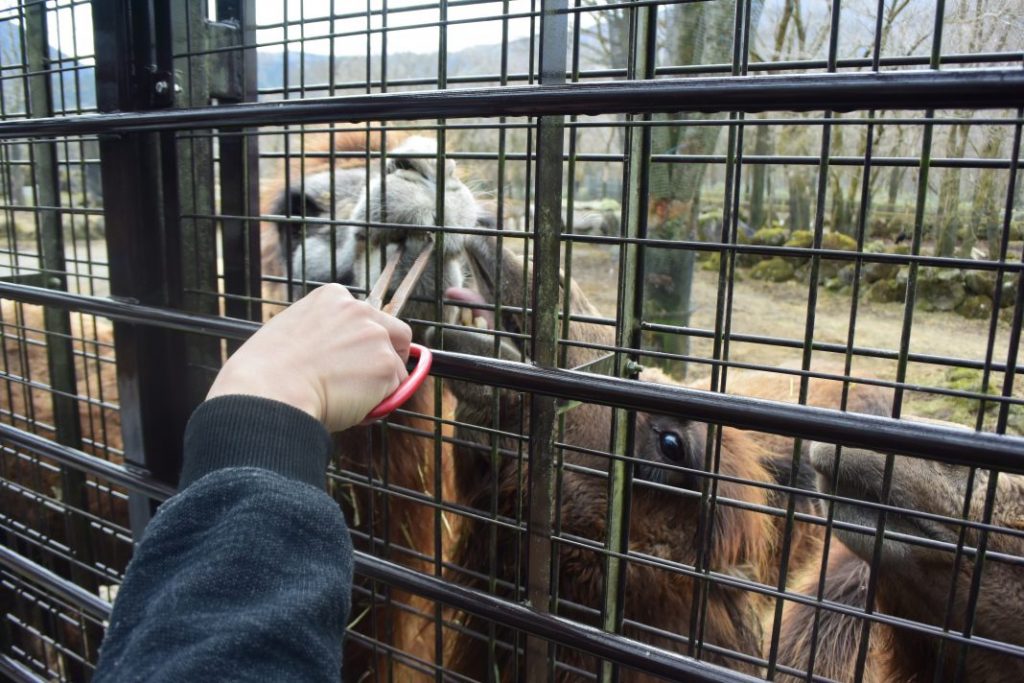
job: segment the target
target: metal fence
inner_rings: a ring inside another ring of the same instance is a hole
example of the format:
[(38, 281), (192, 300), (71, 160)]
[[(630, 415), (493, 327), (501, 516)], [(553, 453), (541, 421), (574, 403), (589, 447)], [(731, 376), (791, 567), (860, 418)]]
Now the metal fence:
[(359, 554), (344, 676), (353, 680), (878, 680), (1017, 680), (1024, 671), (1024, 395), (1015, 381), (1022, 316), (1021, 130), (1024, 125), (1024, 12), (1012, 1), (862, 2), (495, 0), (325, 2), (45, 0), (0, 3), (0, 392), (0, 592), (4, 610), (0, 672), (14, 679), (88, 680), (130, 552), (158, 503), (175, 492), (184, 425), (224, 358), (267, 317), (318, 282), (339, 281), (362, 293), (381, 265), (377, 244), (434, 240), (436, 264), (407, 315), (418, 337), (435, 347), (434, 386), (388, 422), (342, 435), (328, 484), (347, 516)]

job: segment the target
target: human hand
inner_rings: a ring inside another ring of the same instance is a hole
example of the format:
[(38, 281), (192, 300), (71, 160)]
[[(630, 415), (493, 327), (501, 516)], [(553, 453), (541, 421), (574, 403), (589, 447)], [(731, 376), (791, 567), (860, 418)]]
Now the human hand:
[(356, 299), (340, 284), (328, 284), (313, 291), (270, 320), (228, 359), (210, 388), (207, 399), (230, 394), (246, 394), (277, 400), (291, 405), (310, 414), (332, 432), (342, 431), (361, 422), (373, 407), (393, 392), (407, 375), (406, 363), (412, 332), (407, 324)]

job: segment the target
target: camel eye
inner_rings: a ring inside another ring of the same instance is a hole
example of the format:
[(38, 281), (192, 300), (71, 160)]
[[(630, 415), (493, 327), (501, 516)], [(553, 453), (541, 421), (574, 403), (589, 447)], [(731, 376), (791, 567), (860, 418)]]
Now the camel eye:
[(675, 462), (679, 462), (683, 460), (685, 455), (682, 438), (676, 433), (669, 431), (659, 433), (659, 449), (662, 455), (669, 460)]

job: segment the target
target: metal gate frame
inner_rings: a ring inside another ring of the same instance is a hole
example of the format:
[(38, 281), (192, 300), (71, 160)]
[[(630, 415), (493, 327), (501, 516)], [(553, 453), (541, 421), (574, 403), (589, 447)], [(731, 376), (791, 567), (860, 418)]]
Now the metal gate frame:
[[(111, 258), (111, 299), (69, 294), (58, 276), (38, 282), (0, 282), (0, 296), (47, 306), (47, 330), (66, 330), (68, 309), (114, 319), (127, 464), (120, 467), (84, 453), (73, 430), (52, 441), (0, 424), (0, 438), (63, 464), (70, 479), (83, 472), (106, 478), (133, 491), (132, 528), (138, 538), (158, 503), (174, 493), (185, 421), (202, 398), (221, 359), (220, 340), (242, 340), (257, 329), (258, 307), (246, 302), (259, 291), (257, 167), (254, 137), (239, 134), (265, 124), (363, 122), (507, 116), (537, 116), (539, 146), (533, 240), (537, 244), (535, 302), (557, 302), (565, 117), (613, 113), (633, 115), (690, 111), (731, 113), (730, 154), (736, 154), (743, 113), (771, 110), (808, 111), (1014, 107), (1024, 117), (1024, 70), (1007, 68), (940, 71), (937, 53), (926, 72), (870, 73), (753, 77), (737, 64), (731, 77), (653, 78), (651, 33), (654, 19), (647, 2), (637, 2), (642, 48), (629, 72), (641, 80), (566, 84), (567, 0), (542, 3), (540, 84), (255, 103), (254, 0), (217, 0), (217, 22), (206, 21), (191, 2), (160, 3), (155, 0), (113, 0), (93, 4), (96, 36), (99, 114), (55, 118), (47, 108), (33, 108), (30, 119), (0, 122), (0, 139), (32, 138), (38, 173), (45, 175), (54, 162), (50, 135), (100, 135), (107, 236)], [(602, 377), (557, 368), (558, 307), (535, 305), (533, 365), (435, 352), (435, 376), (473, 380), (536, 395), (531, 431), (531, 499), (529, 568), (529, 608), (458, 586), (358, 552), (356, 572), (529, 633), (526, 671), (546, 675), (550, 642), (570, 646), (613, 662), (671, 678), (706, 681), (751, 680), (742, 674), (635, 642), (613, 632), (621, 625), (621, 606), (611, 605), (605, 632), (549, 614), (554, 398), (585, 400), (627, 410), (683, 413), (701, 421), (1001, 471), (1024, 473), (1024, 439), (683, 389), (641, 384), (629, 379), (633, 354), (617, 352), (617, 377)], [(196, 293), (218, 290), (214, 268), (194, 269), (194, 254), (211, 253), (211, 228), (181, 214), (213, 214), (213, 178), (193, 175), (209, 168), (215, 134), (220, 147), (224, 291), (241, 297), (227, 300), (227, 318), (217, 317), (217, 302)], [(97, 618), (107, 618), (110, 605), (68, 580), (0, 546), (0, 563), (40, 584)], [(645, 246), (687, 249), (696, 245), (648, 240), (639, 201), (631, 205), (625, 240), (634, 269)], [(1024, 312), (1024, 278), (1019, 278), (1002, 396), (1011, 394)], [(630, 178), (638, 198), (644, 191), (643, 162), (651, 153), (646, 128), (627, 144)], [(44, 270), (64, 272), (56, 210), (44, 214)], [(44, 4), (28, 12), (37, 71), (46, 74)], [(814, 248), (773, 248), (772, 254), (859, 261), (861, 254), (820, 249), (820, 224)], [(912, 309), (917, 268), (941, 261), (915, 253), (877, 259), (911, 266), (907, 309)], [(625, 315), (620, 347), (633, 348), (640, 330), (636, 310)], [(971, 260), (972, 268), (1019, 275), (1024, 264)], [(66, 377), (70, 351), (50, 350), (56, 378)], [(1016, 124), (1009, 185), (1017, 183), (1021, 124)], [(18, 679), (28, 675), (23, 666), (4, 655), (0, 671)], [(183, 55), (183, 45), (200, 35), (209, 47), (201, 55)], [(612, 470), (620, 496), (628, 488), (623, 471)], [(174, 133), (186, 130), (212, 132), (181, 142)], [(34, 102), (49, 102), (42, 74)], [(1000, 408), (999, 432), (1005, 429), (1007, 404)], [(610, 544), (625, 542), (621, 526)], [(501, 231), (479, 228), (466, 233), (497, 234)], [(618, 560), (610, 560), (609, 576), (615, 577)], [(624, 420), (619, 438), (630, 439)], [(732, 245), (737, 253), (759, 249)], [(928, 161), (920, 165), (926, 186)], [(828, 164), (826, 139), (821, 164)], [(978, 554), (984, 556), (984, 528)]]

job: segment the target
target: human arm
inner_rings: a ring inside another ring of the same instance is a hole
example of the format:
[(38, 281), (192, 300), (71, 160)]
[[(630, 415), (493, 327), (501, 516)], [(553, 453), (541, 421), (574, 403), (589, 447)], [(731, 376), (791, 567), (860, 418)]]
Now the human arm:
[[(400, 347), (409, 343), (401, 327), (396, 330), (397, 341), (361, 306), (351, 307), (337, 291), (298, 303), (269, 323), (229, 360), (210, 393), (210, 399), (195, 411), (186, 432), (181, 492), (162, 506), (138, 547), (115, 605), (94, 680), (337, 680), (340, 668), (340, 645), (349, 610), (352, 566), (351, 542), (340, 509), (322, 489), (331, 443), (324, 423), (340, 429), (357, 423), (404, 375)], [(320, 351), (301, 353), (299, 343)]]

